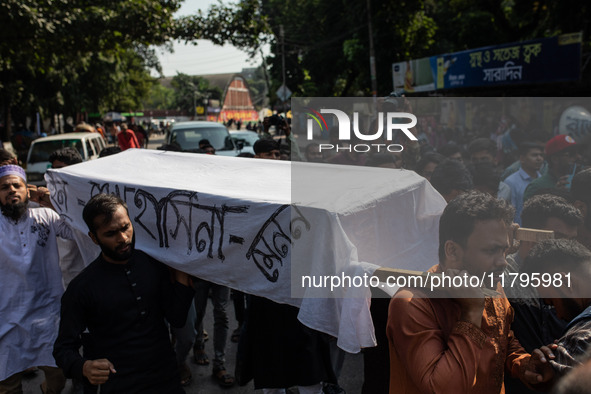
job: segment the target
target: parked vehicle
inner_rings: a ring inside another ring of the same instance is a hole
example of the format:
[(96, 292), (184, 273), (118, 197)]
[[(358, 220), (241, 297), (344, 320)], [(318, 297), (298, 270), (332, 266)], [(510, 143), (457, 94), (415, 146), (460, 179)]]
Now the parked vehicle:
[(240, 151), (240, 153), (249, 153), (254, 154), (253, 148), (254, 144), (260, 137), (256, 132), (250, 131), (237, 131), (231, 130), (230, 134), (235, 144)]
[(66, 147), (72, 147), (79, 151), (84, 161), (90, 160), (98, 158), (100, 152), (106, 145), (104, 140), (99, 133), (78, 132), (76, 133), (70, 133), (54, 135), (37, 139), (32, 142), (28, 152), (26, 164), (27, 182), (36, 185), (45, 185), (44, 175), (47, 169), (51, 167), (49, 160), (49, 156), (56, 150)]
[(208, 140), (211, 145), (215, 148), (217, 155), (232, 156), (238, 155), (239, 153), (226, 127), (219, 123), (207, 121), (192, 121), (186, 122), (175, 123), (166, 138), (165, 144), (158, 149), (175, 150), (186, 152), (199, 152), (199, 142), (204, 139)]

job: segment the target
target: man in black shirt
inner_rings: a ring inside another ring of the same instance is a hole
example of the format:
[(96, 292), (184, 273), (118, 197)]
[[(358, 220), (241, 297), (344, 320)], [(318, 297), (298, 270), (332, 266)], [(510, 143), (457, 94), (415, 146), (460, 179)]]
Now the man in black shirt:
[[(183, 327), (194, 294), (188, 274), (169, 269), (143, 252), (134, 248), (134, 235), (126, 204), (116, 196), (102, 193), (92, 198), (84, 208), (83, 217), (89, 229), (89, 235), (102, 251), (99, 257), (79, 274), (70, 284), (62, 299), (60, 327), (53, 354), (57, 363), (64, 371), (65, 375), (85, 381), (85, 392), (92, 392), (94, 386), (101, 385), (101, 394), (112, 393), (184, 393), (181, 387), (174, 352), (171, 345), (165, 319), (174, 327)], [(84, 357), (79, 354), (80, 346), (84, 345)]]

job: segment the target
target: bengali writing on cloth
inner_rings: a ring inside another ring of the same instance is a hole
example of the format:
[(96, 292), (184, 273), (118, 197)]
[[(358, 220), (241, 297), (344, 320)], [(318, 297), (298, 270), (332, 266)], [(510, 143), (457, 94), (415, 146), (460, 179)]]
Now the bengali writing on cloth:
[[(86, 265), (101, 253), (87, 235), (88, 230), (82, 218), (83, 207), (92, 196), (102, 192), (117, 194), (127, 203), (135, 232), (136, 247), (168, 265), (204, 279), (279, 302), (301, 307), (300, 320), (310, 327), (339, 337), (340, 346), (352, 352), (371, 344), (373, 336), (371, 319), (355, 330), (343, 330), (341, 319), (356, 314), (366, 320), (369, 315), (369, 306), (363, 292), (342, 289), (333, 294), (322, 293), (326, 289), (297, 289), (298, 276), (314, 273), (328, 275), (359, 271), (359, 261), (364, 261), (363, 271), (371, 274), (379, 266), (427, 269), (436, 257), (437, 222), (444, 205), (441, 198), (424, 179), (410, 171), (236, 158), (134, 149), (115, 155), (48, 172), (46, 177), (55, 209), (73, 226)], [(320, 296), (324, 298), (360, 298), (346, 302), (307, 299)], [(313, 184), (299, 184), (300, 177)], [(368, 175), (378, 169), (378, 177)]]

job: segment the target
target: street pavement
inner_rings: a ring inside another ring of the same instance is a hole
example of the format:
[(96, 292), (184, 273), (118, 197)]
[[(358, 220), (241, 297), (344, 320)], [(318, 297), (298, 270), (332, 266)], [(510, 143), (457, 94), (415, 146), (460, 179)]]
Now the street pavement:
[[(252, 393), (261, 394), (262, 390), (254, 390), (252, 381), (243, 387), (235, 386), (231, 388), (222, 388), (211, 378), (211, 366), (200, 366), (188, 360), (188, 364), (191, 370), (193, 378), (190, 384), (184, 388), (187, 394), (243, 394)], [(343, 387), (348, 394), (357, 394), (361, 392), (361, 388), (363, 377), (363, 360), (361, 354), (347, 354), (339, 380), (339, 384)], [(43, 379), (43, 371), (39, 371), (31, 378), (23, 380), (23, 394), (37, 394), (41, 393), (39, 387)], [(213, 330), (213, 316), (211, 302), (207, 309), (204, 325), (205, 330), (209, 333), (210, 338), (206, 343), (206, 351), (210, 359), (213, 357), (213, 342), (212, 338)], [(228, 339), (226, 354), (226, 366), (229, 372), (233, 374), (235, 366), (235, 359), (237, 348), (237, 344), (232, 342)], [(233, 307), (230, 302), (229, 308), (230, 326), (228, 336), (237, 325), (233, 316)], [(69, 379), (62, 394), (75, 394), (72, 388), (71, 382)], [(193, 357), (191, 353), (189, 358)]]
[[(222, 388), (211, 378), (211, 366), (200, 366), (192, 362), (192, 351), (187, 361), (193, 377), (192, 382), (185, 388), (186, 394), (231, 394), (262, 393), (261, 389), (254, 391), (253, 381), (242, 387)], [(347, 354), (338, 383), (349, 394), (355, 394), (360, 393), (363, 380), (363, 358), (361, 354)], [(226, 366), (228, 371), (233, 374), (235, 367), (235, 360), (237, 349), (237, 344), (230, 341), (230, 334), (238, 325), (234, 317), (233, 305), (229, 301), (228, 308), (228, 315), (230, 320), (226, 354)], [(204, 328), (209, 334), (209, 339), (206, 343), (206, 352), (211, 360), (213, 356), (213, 306), (208, 303), (204, 324)], [(41, 392), (39, 387), (43, 379), (43, 373), (39, 370), (34, 376), (23, 381), (23, 394), (37, 394)], [(164, 135), (150, 137), (149, 149), (155, 149), (163, 143)], [(74, 394), (70, 379), (62, 394)]]

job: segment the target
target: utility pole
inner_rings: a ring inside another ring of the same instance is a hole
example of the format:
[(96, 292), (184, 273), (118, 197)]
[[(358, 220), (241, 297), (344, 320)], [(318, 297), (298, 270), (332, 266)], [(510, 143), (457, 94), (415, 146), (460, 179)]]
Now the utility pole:
[[(284, 26), (280, 24), (280, 36), (281, 42), (282, 62), (282, 86), (285, 90), (286, 85), (285, 82), (285, 58), (284, 37)], [(285, 102), (286, 101), (282, 100), (282, 108), (285, 113)], [(282, 96), (285, 97), (285, 95)]]
[(193, 120), (195, 120), (197, 116), (196, 105), (196, 92), (197, 91), (193, 90)]
[(370, 63), (371, 87), (372, 91), (372, 95), (375, 99), (377, 96), (377, 84), (376, 71), (375, 56), (373, 39), (372, 24), (370, 2), (372, 0), (366, 0), (367, 8), (367, 12), (369, 35), (369, 41)]
[[(267, 92), (266, 92), (268, 101), (267, 105), (271, 103), (271, 92), (270, 83), (267, 71), (268, 66), (267, 65), (266, 59), (264, 54), (262, 48), (259, 48), (260, 53), (262, 58), (263, 66), (263, 71), (265, 79), (266, 86)], [(263, 100), (263, 108), (265, 103)]]

